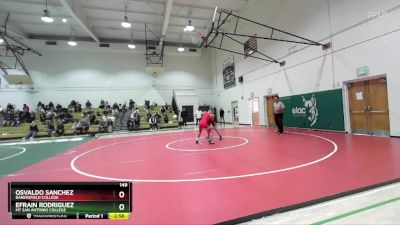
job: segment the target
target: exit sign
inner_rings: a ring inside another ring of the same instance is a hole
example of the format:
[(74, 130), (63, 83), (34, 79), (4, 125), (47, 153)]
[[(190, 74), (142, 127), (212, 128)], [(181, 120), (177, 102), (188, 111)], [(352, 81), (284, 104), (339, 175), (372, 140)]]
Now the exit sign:
[(360, 76), (364, 76), (368, 75), (369, 71), (369, 67), (367, 66), (361, 66), (363, 67), (358, 67), (357, 70), (357, 75)]

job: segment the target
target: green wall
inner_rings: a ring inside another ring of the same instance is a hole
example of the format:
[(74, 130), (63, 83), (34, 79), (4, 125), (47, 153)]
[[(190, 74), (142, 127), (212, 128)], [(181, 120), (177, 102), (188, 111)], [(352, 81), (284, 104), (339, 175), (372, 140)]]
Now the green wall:
[(343, 110), (342, 89), (333, 89), (335, 90), (324, 91), (284, 97), (280, 99), (285, 105), (284, 119), (283, 120), (285, 126), (292, 127), (318, 129), (329, 130), (344, 131), (344, 119)]

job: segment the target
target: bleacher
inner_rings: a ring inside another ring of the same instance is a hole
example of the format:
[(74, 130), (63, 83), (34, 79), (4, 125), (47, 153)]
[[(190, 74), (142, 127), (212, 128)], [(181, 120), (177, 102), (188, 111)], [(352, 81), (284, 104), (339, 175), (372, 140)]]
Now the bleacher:
[[(121, 119), (121, 115), (118, 119), (116, 119), (114, 126), (114, 131), (127, 130), (128, 130), (127, 126), (127, 122), (133, 111), (129, 110), (124, 114), (124, 115)], [(145, 130), (150, 129), (150, 126), (146, 116), (145, 106), (139, 106), (138, 109), (139, 113), (143, 116), (140, 122), (140, 126), (139, 130)], [(169, 128), (178, 127), (178, 123), (177, 119), (173, 118), (174, 114), (175, 113), (171, 113), (167, 112), (168, 117), (169, 121), (172, 121), (172, 124), (169, 124), (161, 123), (161, 129), (164, 128)], [(161, 115), (161, 106), (157, 106), (153, 108), (152, 113), (153, 114), (157, 113)], [(163, 121), (163, 119), (160, 120)]]
[[(30, 123), (21, 123), (20, 125), (12, 127), (0, 127), (0, 140), (15, 139), (20, 139), (26, 136), (29, 130)], [(128, 131), (127, 126), (127, 122), (132, 112), (131, 110), (128, 110), (123, 117), (117, 118), (114, 124), (114, 131)], [(49, 137), (47, 130), (47, 125), (43, 124), (40, 120), (40, 116), (38, 112), (35, 112), (36, 118), (35, 120), (38, 126), (39, 131), (35, 137)], [(139, 130), (146, 130), (151, 129), (147, 119), (145, 111), (144, 106), (139, 106), (138, 109), (142, 117)], [(177, 119), (173, 119), (174, 113), (167, 112), (168, 118), (173, 123), (169, 124), (164, 124), (162, 118), (161, 129), (166, 128), (171, 128), (178, 127)], [(67, 123), (64, 125), (65, 129), (64, 136), (74, 135), (74, 132), (72, 128), (72, 123)], [(99, 132), (99, 125), (91, 124), (88, 131), (88, 134), (95, 134)], [(72, 112), (73, 119), (80, 120), (82, 112)], [(158, 112), (161, 116), (161, 106), (153, 107), (152, 114)], [(101, 112), (103, 111), (99, 108), (94, 108), (94, 113)], [(3, 118), (0, 114), (0, 120), (3, 120)], [(102, 119), (98, 117), (95, 119), (99, 120)], [(85, 134), (85, 132), (82, 133)]]

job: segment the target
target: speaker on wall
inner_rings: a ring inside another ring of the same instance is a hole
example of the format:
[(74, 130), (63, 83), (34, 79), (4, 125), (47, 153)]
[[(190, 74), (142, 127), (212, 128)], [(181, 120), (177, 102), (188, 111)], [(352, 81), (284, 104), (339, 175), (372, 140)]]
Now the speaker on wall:
[(238, 81), (241, 83), (243, 83), (243, 76), (239, 76), (241, 77), (238, 77)]

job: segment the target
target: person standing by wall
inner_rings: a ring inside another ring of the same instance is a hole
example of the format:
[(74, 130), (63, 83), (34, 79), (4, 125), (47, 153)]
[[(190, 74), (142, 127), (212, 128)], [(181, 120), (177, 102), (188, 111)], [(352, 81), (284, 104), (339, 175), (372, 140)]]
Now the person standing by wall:
[(281, 102), (279, 96), (275, 96), (274, 99), (274, 105), (273, 103), (274, 111), (274, 115), (275, 123), (278, 128), (277, 134), (281, 135), (283, 134), (283, 115), (285, 108), (284, 104)]
[(220, 121), (221, 124), (223, 120), (224, 127), (225, 125), (224, 113), (225, 113), (222, 107), (221, 107), (219, 111)]
[(187, 113), (185, 108), (183, 108), (181, 112), (182, 126), (186, 126), (187, 124)]

